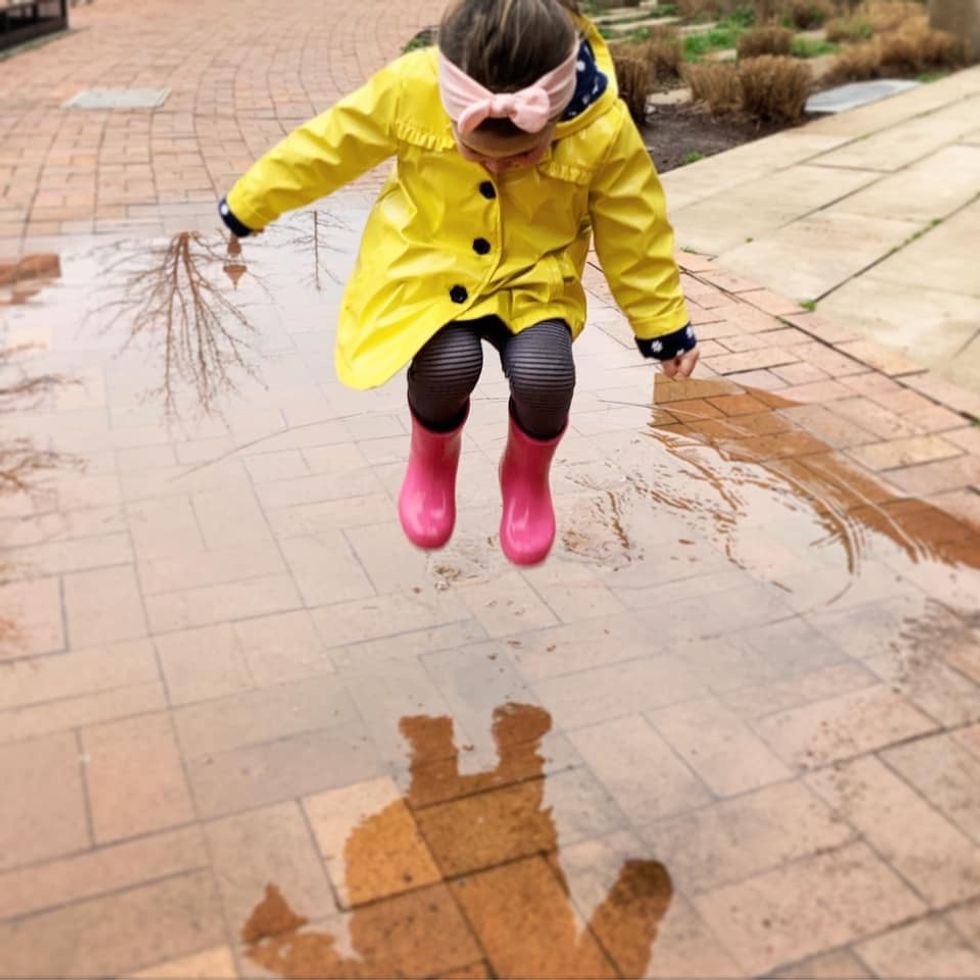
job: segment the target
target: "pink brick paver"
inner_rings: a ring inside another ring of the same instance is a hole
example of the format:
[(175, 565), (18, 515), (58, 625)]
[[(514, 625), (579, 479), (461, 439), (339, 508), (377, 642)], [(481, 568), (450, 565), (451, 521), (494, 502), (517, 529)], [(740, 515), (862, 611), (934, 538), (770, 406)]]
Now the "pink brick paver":
[[(102, 0), (74, 12), (85, 30), (0, 64), (7, 163), (0, 306), (0, 392), (17, 379), (62, 375), (80, 384), (41, 383), (37, 398), (1, 398), (0, 476), (12, 459), (40, 464), (0, 494), (0, 787), (0, 925), (0, 976), (510, 976), (665, 977), (980, 976), (980, 455), (977, 398), (860, 341), (852, 331), (690, 254), (680, 258), (705, 354), (696, 378), (680, 384), (652, 375), (595, 266), (587, 269), (591, 324), (577, 344), (578, 393), (553, 476), (560, 538), (546, 566), (516, 570), (499, 555), (496, 465), (506, 432), (506, 383), (489, 361), (464, 436), (456, 537), (444, 551), (423, 555), (404, 542), (394, 509), (408, 438), (401, 381), (367, 394), (342, 389), (329, 367), (337, 307), (366, 210), (362, 191), (340, 193), (316, 219), (300, 213), (231, 256), (213, 230), (215, 190), (282, 130), (350, 87), (438, 14), (438, 4), (279, 4), (263, 21), (258, 3), (203, 2), (176, 17), (158, 4)], [(203, 334), (167, 334), (159, 317), (136, 336), (142, 279), (175, 241), (198, 256), (199, 268), (246, 319)], [(78, 115), (57, 107), (81, 86), (168, 84), (175, 92), (159, 112)], [(89, 204), (67, 203), (75, 184), (90, 188)], [(198, 226), (204, 237), (168, 236)]]

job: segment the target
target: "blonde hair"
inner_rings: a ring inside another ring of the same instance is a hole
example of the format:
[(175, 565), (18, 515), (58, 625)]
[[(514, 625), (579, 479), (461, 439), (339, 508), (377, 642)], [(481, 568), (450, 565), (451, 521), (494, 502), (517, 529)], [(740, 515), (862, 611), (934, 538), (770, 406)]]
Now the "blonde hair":
[(455, 0), (445, 13), (439, 31), (439, 46), (443, 55), (485, 88), (498, 93), (514, 92), (531, 85), (543, 75), (556, 68), (567, 58), (576, 36), (576, 29), (570, 15), (578, 13), (578, 0)]

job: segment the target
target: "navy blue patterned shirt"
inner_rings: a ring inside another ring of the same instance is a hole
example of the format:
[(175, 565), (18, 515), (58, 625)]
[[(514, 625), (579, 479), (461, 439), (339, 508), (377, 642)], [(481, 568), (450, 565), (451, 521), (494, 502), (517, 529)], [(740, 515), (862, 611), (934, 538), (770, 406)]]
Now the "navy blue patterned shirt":
[(574, 96), (561, 118), (562, 122), (571, 120), (582, 114), (606, 92), (609, 82), (608, 77), (599, 69), (594, 52), (588, 40), (583, 40), (580, 46), (577, 67), (577, 82)]

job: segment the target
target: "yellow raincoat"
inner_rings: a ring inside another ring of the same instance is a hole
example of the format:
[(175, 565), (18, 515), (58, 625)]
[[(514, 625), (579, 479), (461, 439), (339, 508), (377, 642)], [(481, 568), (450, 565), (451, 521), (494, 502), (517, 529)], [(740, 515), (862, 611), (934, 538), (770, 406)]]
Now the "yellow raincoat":
[(559, 124), (548, 155), (537, 166), (494, 176), (461, 156), (439, 94), (435, 48), (409, 53), (378, 72), (361, 88), (289, 135), (250, 168), (229, 193), (227, 203), (236, 219), (257, 231), (283, 214), (331, 193), (393, 155), (398, 159), (367, 221), (355, 270), (344, 294), (337, 337), (336, 368), (340, 381), (356, 389), (370, 388), (388, 381), (444, 324), (496, 314), (515, 333), (551, 317), (565, 319), (577, 337), (585, 325), (586, 301), (580, 278), (593, 234), (597, 253), (614, 295), (639, 338), (648, 339), (676, 331), (688, 323), (661, 186), (647, 151), (618, 93), (610, 53), (594, 26), (584, 19), (579, 22), (610, 82), (606, 93), (577, 118)]

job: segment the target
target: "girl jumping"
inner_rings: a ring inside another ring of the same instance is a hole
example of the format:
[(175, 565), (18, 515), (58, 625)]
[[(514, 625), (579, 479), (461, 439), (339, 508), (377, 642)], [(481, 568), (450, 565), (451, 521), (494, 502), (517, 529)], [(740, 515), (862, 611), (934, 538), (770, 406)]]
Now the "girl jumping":
[(510, 385), (509, 436), (499, 469), (503, 503), (499, 542), (507, 558), (519, 565), (537, 564), (548, 555), (556, 532), (549, 482), (550, 463), (567, 425), (575, 382), (572, 343), (585, 326), (586, 304), (581, 278), (591, 238), (614, 295), (630, 322), (642, 355), (659, 360), (670, 377), (689, 377), (699, 356), (683, 298), (663, 192), (647, 151), (618, 94), (611, 56), (596, 28), (579, 13), (576, 0), (455, 0), (442, 19), (437, 47), (407, 54), (373, 76), (364, 86), (288, 136), (250, 168), (221, 203), (222, 220), (237, 237), (260, 230), (284, 213), (326, 196), (393, 155), (397, 161), (367, 221), (356, 268), (344, 294), (334, 356), (339, 380), (358, 390), (382, 385), (406, 365), (412, 435), (398, 509), (403, 531), (418, 548), (440, 548), (450, 539), (455, 521), (455, 485), (463, 427), (483, 363), (483, 340), (496, 347)]

